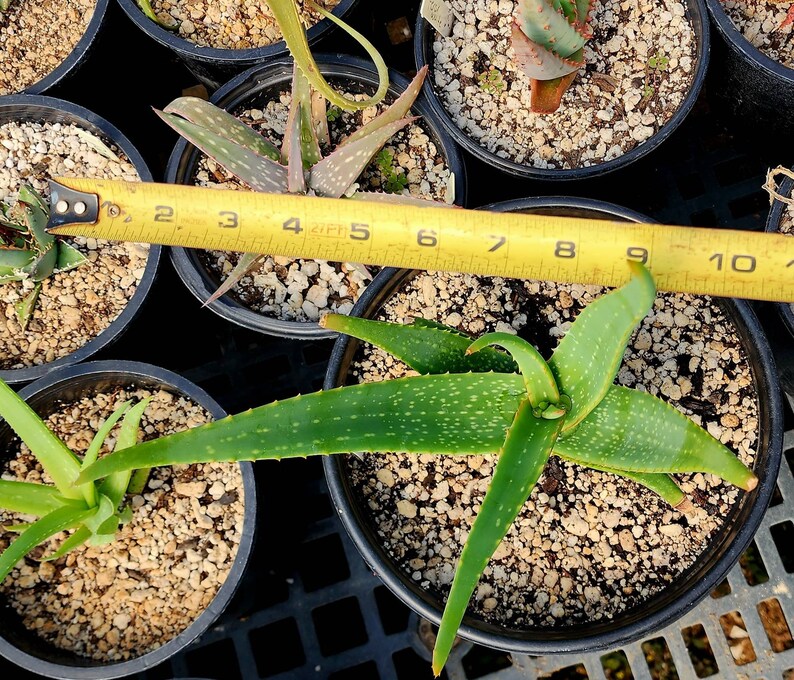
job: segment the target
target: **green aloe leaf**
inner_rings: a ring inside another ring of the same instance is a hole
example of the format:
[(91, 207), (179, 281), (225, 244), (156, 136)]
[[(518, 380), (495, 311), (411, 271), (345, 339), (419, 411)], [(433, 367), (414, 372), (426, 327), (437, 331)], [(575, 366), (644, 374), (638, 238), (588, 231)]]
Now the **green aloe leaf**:
[(67, 505), (71, 506), (80, 505), (78, 501), (66, 498), (58, 492), (56, 488), (41, 484), (9, 480), (0, 480), (0, 507), (8, 511), (34, 515), (40, 517), (45, 515), (54, 510)]
[(81, 524), (97, 511), (92, 509), (69, 507), (63, 507), (55, 510), (36, 521), (23, 533), (14, 540), (0, 556), (0, 584), (4, 581), (7, 575), (22, 558), (34, 548), (55, 534), (72, 528)]
[(322, 158), (318, 137), (318, 125), (327, 125), (324, 102), (321, 117), (318, 112), (316, 121), (314, 111), (317, 106), (314, 102), (310, 85), (295, 64), (293, 70), (291, 101), (287, 122), (285, 129), (287, 133), (284, 138), (283, 146), (280, 158), (280, 163), (288, 165), (293, 141), (290, 131), (297, 127), (302, 160), (305, 168), (310, 168)]
[(380, 55), (375, 48), (364, 36), (324, 9), (312, 3), (311, 8), (341, 28), (361, 44), (375, 63), (379, 78), (379, 86), (374, 96), (363, 101), (352, 100), (336, 92), (322, 76), (311, 52), (303, 25), (294, 0), (268, 0), (268, 5), (281, 31), (291, 56), (313, 88), (319, 92), (332, 104), (348, 111), (364, 109), (377, 104), (385, 95), (388, 89), (388, 68)]
[(81, 473), (77, 483), (85, 483), (122, 470), (184, 463), (286, 458), (359, 451), (403, 451), (409, 453), (467, 454), (498, 450), (525, 392), (521, 378), (511, 374), (471, 373), (422, 376), (358, 385), (305, 395), (270, 404), (168, 437), (150, 441), (102, 458)]
[(524, 400), (518, 410), (500, 452), (493, 477), (474, 522), (460, 557), (440, 625), (433, 654), (433, 672), (438, 677), (446, 661), (471, 596), (488, 562), (510, 528), (536, 483), (546, 463), (562, 425), (562, 420), (545, 420), (534, 417), (529, 400)]
[(86, 526), (80, 526), (68, 537), (62, 543), (53, 553), (41, 559), (42, 562), (53, 561), (63, 556), (69, 552), (81, 546), (91, 538), (91, 532)]
[(225, 138), (227, 129), (223, 129), (222, 134), (194, 124), (175, 115), (155, 110), (156, 114), (182, 136), (206, 154), (256, 191), (271, 193), (285, 193), (287, 189), (287, 170), (277, 162), (258, 154), (243, 146)]
[(35, 254), (27, 250), (0, 248), (0, 283), (18, 280), (25, 278), (23, 271), (29, 267), (35, 258)]
[(290, 117), (287, 122), (287, 128), (285, 132), (285, 140), (289, 140), (287, 155), (288, 189), (289, 193), (306, 194), (306, 181), (304, 170), (302, 136), (303, 136), (302, 123), (304, 107), (299, 102), (291, 108)]
[(417, 119), (415, 118), (403, 118), (380, 127), (367, 137), (336, 148), (333, 152), (315, 165), (310, 172), (309, 186), (319, 195), (334, 198), (340, 198), (357, 179), (381, 147), (398, 131)]
[(281, 158), (278, 148), (253, 129), (228, 112), (204, 100), (194, 97), (179, 97), (165, 107), (164, 112), (176, 115), (199, 127), (216, 131), (231, 142), (248, 149), (257, 155), (266, 157), (278, 162)]
[(550, 405), (556, 405), (560, 400), (560, 395), (553, 375), (548, 365), (534, 346), (515, 335), (501, 332), (495, 332), (483, 335), (469, 346), (465, 354), (473, 354), (488, 346), (497, 345), (507, 350), (519, 367), (531, 405), (535, 409), (540, 408), (544, 409)]
[[(93, 514), (82, 523), (90, 531), (91, 535), (89, 541), (91, 545), (102, 545), (106, 543), (105, 536), (107, 532), (105, 528), (107, 520), (115, 518), (116, 507), (110, 498), (103, 494), (99, 494), (98, 503)], [(118, 523), (116, 519), (116, 527)]]
[(567, 395), (572, 400), (572, 408), (566, 419), (564, 432), (571, 430), (595, 408), (610, 388), (620, 366), (627, 343), (637, 325), (653, 306), (656, 290), (651, 275), (645, 267), (637, 262), (630, 262), (632, 277), (628, 283), (590, 303), (578, 316), (555, 350), (549, 362), (561, 393)]
[(518, 23), (514, 21), (511, 27), (511, 44), (514, 51), (516, 63), (523, 72), (531, 79), (542, 81), (551, 80), (564, 77), (576, 72), (585, 65), (581, 59), (581, 52), (575, 50), (569, 58), (560, 57), (554, 52), (528, 38), (520, 27)]
[(488, 348), (471, 356), (466, 353), (473, 340), (457, 330), (423, 319), (414, 319), (413, 325), (402, 325), (363, 319), (357, 317), (328, 314), (319, 323), (323, 327), (343, 333), (378, 346), (404, 362), (419, 373), (426, 374), (481, 372), (494, 371), (504, 373), (517, 372), (517, 366), (507, 354)]
[(7, 11), (9, 8), (11, 4), (12, 0), (0, 0), (0, 11)]
[(250, 272), (263, 261), (266, 256), (255, 253), (241, 253), (238, 262), (226, 278), (218, 288), (202, 306), (206, 306), (218, 299), (227, 293)]
[[(118, 421), (130, 407), (132, 402), (129, 400), (120, 405), (105, 421), (97, 431), (84, 455), (81, 465), (81, 470), (95, 462), (103, 444)], [(96, 487), (92, 484), (81, 485), (80, 490), (89, 506), (93, 507), (97, 504)]]
[(0, 380), (0, 414), (33, 453), (38, 461), (51, 478), (62, 495), (71, 499), (81, 499), (80, 491), (72, 486), (80, 470), (80, 464), (72, 452), (52, 433), (38, 416), (4, 381)]
[(60, 272), (68, 271), (76, 268), (88, 262), (88, 258), (75, 248), (68, 244), (60, 241), (57, 245), (57, 255), (55, 267), (55, 271)]
[(547, 0), (522, 0), (518, 5), (517, 22), (521, 30), (527, 38), (541, 47), (552, 52), (562, 58), (568, 57), (584, 46), (586, 40), (576, 28), (570, 23), (563, 13), (557, 12)]
[[(144, 398), (127, 411), (121, 424), (113, 453), (132, 447), (136, 444), (142, 416), (152, 398)], [(123, 499), (129, 485), (132, 471), (128, 469), (118, 471), (107, 476), (99, 487), (99, 495), (108, 497), (112, 504), (114, 514)]]
[(555, 453), (566, 459), (588, 466), (643, 473), (670, 473), (703, 472), (714, 474), (742, 489), (751, 490), (757, 485), (757, 477), (730, 450), (672, 406), (647, 393), (619, 386), (612, 386), (601, 402), (577, 429), (560, 437), (555, 447)]
[(23, 298), (18, 302), (14, 304), (15, 313), (20, 326), (25, 331), (32, 317), (41, 288), (41, 283), (36, 283), (33, 289)]

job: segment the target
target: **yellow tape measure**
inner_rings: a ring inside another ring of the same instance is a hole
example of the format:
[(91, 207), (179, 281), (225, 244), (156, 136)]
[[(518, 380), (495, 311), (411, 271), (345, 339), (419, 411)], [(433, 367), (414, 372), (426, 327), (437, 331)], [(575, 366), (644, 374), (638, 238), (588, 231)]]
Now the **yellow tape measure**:
[(794, 302), (794, 237), (745, 231), (640, 224), (577, 218), (465, 210), (448, 207), (425, 207), (311, 197), (209, 189), (177, 185), (63, 178), (52, 183), (50, 233), (188, 247), (196, 247), (411, 268), (615, 286), (628, 280), (627, 258), (647, 263), (660, 290), (765, 300)]

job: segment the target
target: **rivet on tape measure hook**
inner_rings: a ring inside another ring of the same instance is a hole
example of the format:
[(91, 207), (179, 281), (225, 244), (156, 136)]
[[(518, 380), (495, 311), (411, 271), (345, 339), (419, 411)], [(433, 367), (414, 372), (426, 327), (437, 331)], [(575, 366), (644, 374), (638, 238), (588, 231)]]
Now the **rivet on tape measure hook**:
[(794, 303), (794, 238), (778, 234), (733, 230), (670, 226), (544, 215), (474, 211), (445, 206), (424, 206), (211, 189), (178, 185), (69, 178), (52, 183), (50, 233), (198, 248), (226, 250), (410, 268), (616, 286), (628, 280), (627, 258), (641, 261), (649, 266), (660, 290)]

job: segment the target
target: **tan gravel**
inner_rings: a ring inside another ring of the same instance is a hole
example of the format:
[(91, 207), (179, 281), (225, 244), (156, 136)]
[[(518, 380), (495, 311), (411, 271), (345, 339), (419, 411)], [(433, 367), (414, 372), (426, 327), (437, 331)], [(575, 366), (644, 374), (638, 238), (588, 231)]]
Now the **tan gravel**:
[[(774, 2), (770, 0), (724, 0), (721, 4), (726, 14), (747, 40), (767, 56), (790, 68), (794, 68), (794, 3), (786, 2)], [(789, 20), (789, 12), (793, 13)]]
[[(238, 464), (204, 464), (154, 469), (143, 494), (130, 498), (134, 519), (122, 528), (115, 543), (99, 547), (84, 546), (53, 562), (38, 562), (35, 558), (49, 553), (67, 536), (63, 533), (23, 560), (0, 587), (0, 591), (28, 627), (57, 646), (100, 661), (128, 659), (152, 651), (182, 632), (210, 603), (229, 573), (241, 536), (243, 517), (243, 487)], [(126, 399), (150, 396), (149, 390), (118, 390), (66, 405), (47, 420), (49, 425), (75, 452), (84, 453), (97, 428), (112, 411)], [(165, 391), (157, 391), (143, 418), (142, 439), (151, 439), (209, 422), (209, 414), (188, 400)], [(7, 464), (3, 478), (36, 482), (49, 481), (23, 445), (17, 458)], [(26, 520), (23, 516), (0, 513), (1, 522)], [(13, 535), (0, 532), (0, 550), (4, 549)]]
[(45, 77), (63, 62), (82, 37), (92, 17), (97, 0), (13, 0), (10, 9), (0, 15), (0, 96), (20, 92)]
[[(680, 475), (679, 483), (696, 507), (693, 513), (684, 516), (652, 493), (627, 480), (551, 458), (540, 480), (484, 574), (470, 607), (479, 617), (518, 628), (608, 619), (656, 594), (698, 558), (742, 492), (708, 474)], [(673, 404), (738, 453), (743, 462), (752, 464), (758, 433), (758, 406), (746, 358), (730, 325), (710, 299), (661, 293), (627, 348), (617, 382), (648, 391)], [(370, 509), (375, 529), (399, 568), (423, 587), (447, 595), (458, 556), (492, 476), (495, 456), (445, 457), (390, 453), (346, 458), (359, 504)], [(434, 319), (476, 335), (495, 330), (517, 333), (537, 346), (546, 358), (581, 307), (603, 291), (598, 287), (520, 281), (464, 275), (422, 273), (392, 298), (378, 318), (404, 322), (416, 316)], [(406, 366), (369, 345), (358, 353), (351, 380), (376, 381), (406, 375)]]
[[(32, 281), (12, 282), (0, 285), (0, 369), (10, 369), (45, 364), (71, 353), (102, 332), (121, 313), (136, 290), (144, 272), (148, 256), (148, 244), (114, 243), (94, 239), (64, 238), (89, 258), (89, 262), (71, 271), (55, 274), (44, 282), (32, 318), (24, 332), (17, 321), (14, 307), (33, 287)], [(0, 201), (12, 206), (22, 183), (29, 183), (45, 197), (49, 195), (47, 180), (56, 176), (138, 180), (137, 170), (126, 158), (111, 159), (102, 155), (82, 136), (78, 126), (46, 123), (13, 123), (0, 125)]]

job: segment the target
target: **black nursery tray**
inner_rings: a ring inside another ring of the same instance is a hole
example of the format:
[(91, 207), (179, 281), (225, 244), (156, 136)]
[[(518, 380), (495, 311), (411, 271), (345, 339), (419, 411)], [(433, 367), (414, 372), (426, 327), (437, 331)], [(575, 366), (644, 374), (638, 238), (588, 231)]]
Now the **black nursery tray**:
[[(138, 677), (148, 680), (195, 677), (229, 680), (256, 678), (354, 680), (420, 680), (431, 677), (426, 625), (406, 608), (369, 572), (339, 523), (328, 498), (319, 459), (257, 464), (261, 511), (256, 553), (239, 593), (217, 624), (186, 652)], [(788, 431), (776, 497), (746, 558), (729, 573), (726, 585), (672, 627), (614, 652), (564, 657), (514, 658), (463, 642), (454, 651), (443, 676), (450, 680), (555, 678), (626, 679), (715, 677), (785, 679), (794, 677), (794, 586), (794, 431)], [(794, 162), (794, 143), (770, 135), (755, 121), (736, 122), (722, 116), (713, 96), (719, 82), (712, 77), (689, 119), (660, 149), (626, 170), (584, 182), (548, 183), (508, 178), (467, 157), (471, 206), (524, 196), (565, 194), (609, 200), (644, 213), (660, 222), (762, 230), (769, 200), (761, 188), (767, 167)], [(178, 372), (205, 388), (230, 412), (320, 388), (332, 343), (282, 341), (239, 329), (200, 308), (170, 268), (165, 266), (151, 301), (125, 337), (98, 357), (147, 361)], [(158, 179), (176, 138), (155, 119), (148, 106), (162, 107), (196, 81), (166, 50), (148, 41), (111, 2), (109, 26), (82, 72), (53, 93), (89, 107), (121, 128), (145, 155)], [(385, 25), (404, 16), (412, 27), (418, 4), (416, 0), (360, 8), (356, 24), (375, 38), (391, 66), (408, 72), (413, 66), (412, 43), (390, 44)], [(757, 307), (776, 353), (784, 382), (794, 394), (794, 343), (770, 304)], [(720, 624), (720, 617), (739, 610), (754, 649), (756, 661), (737, 667)], [(770, 643), (757, 606), (780, 607), (789, 624), (774, 632)], [(0, 677), (33, 678), (0, 659)], [(350, 42), (323, 44), (323, 50), (351, 51)]]

